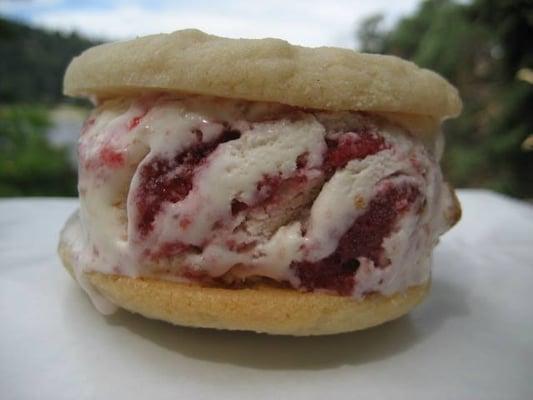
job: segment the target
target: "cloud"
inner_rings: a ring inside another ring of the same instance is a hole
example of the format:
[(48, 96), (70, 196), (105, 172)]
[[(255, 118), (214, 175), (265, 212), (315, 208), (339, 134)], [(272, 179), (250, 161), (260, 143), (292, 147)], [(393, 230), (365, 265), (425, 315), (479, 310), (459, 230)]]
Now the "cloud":
[(165, 1), (154, 4), (149, 2), (131, 1), (108, 2), (98, 6), (85, 3), (83, 9), (76, 7), (53, 7), (41, 9), (29, 17), (34, 24), (64, 31), (78, 31), (93, 38), (104, 39), (124, 39), (147, 34), (165, 32), (194, 27), (214, 34), (231, 37), (279, 37), (296, 44), (311, 46), (329, 45), (355, 48), (355, 24), (363, 18), (377, 12), (383, 12), (390, 18), (395, 18), (414, 9), (419, 0), (405, 0), (401, 2), (392, 2), (384, 0), (364, 1), (351, 1), (346, 0), (328, 1), (279, 0), (260, 2), (241, 0), (227, 0), (222, 2), (197, 0), (196, 2), (177, 2)]

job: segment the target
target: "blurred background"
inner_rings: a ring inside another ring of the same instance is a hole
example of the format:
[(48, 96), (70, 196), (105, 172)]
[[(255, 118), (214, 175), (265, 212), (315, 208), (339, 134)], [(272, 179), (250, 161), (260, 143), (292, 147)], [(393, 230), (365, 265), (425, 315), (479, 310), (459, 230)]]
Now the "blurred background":
[(97, 0), (82, 2), (64, 0), (0, 1), (0, 196), (76, 196), (76, 141), (83, 121), (90, 109), (89, 103), (63, 97), (61, 91), (63, 73), (70, 59), (85, 49), (101, 42), (131, 38), (136, 36), (193, 27), (215, 34), (231, 37), (279, 37), (296, 44), (311, 46), (340, 46), (368, 52), (398, 55), (438, 72), (458, 87), (464, 102), (464, 111), (460, 118), (445, 123), (447, 147), (443, 165), (449, 181), (457, 187), (486, 188), (520, 198), (533, 199), (533, 0), (481, 0), (461, 1), (445, 0), (365, 1), (327, 0), (321, 1), (281, 0), (257, 2), (243, 0), (209, 1), (107, 1)]

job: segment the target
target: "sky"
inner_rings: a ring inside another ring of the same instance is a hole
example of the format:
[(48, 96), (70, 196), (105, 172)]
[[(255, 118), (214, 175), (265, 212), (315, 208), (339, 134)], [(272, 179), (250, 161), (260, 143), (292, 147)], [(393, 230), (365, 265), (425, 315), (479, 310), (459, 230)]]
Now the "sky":
[(336, 46), (353, 48), (357, 45), (354, 33), (359, 22), (369, 15), (383, 12), (386, 24), (391, 25), (399, 18), (414, 11), (420, 0), (285, 0), (260, 1), (246, 0), (169, 0), (155, 1), (97, 0), (85, 1), (63, 0), (0, 0), (0, 14), (39, 26), (67, 32), (76, 31), (94, 39), (109, 40), (120, 40), (153, 33), (168, 32), (188, 28), (197, 28), (212, 34), (230, 37), (246, 37), (250, 38), (273, 37), (282, 38), (294, 44), (310, 46)]

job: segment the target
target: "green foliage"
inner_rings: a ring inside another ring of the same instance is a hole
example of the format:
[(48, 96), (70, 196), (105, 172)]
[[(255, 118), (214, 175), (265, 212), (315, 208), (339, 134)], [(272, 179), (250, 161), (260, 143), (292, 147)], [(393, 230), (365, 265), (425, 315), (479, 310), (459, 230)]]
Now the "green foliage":
[[(54, 104), (61, 100), (65, 100), (62, 95), (62, 78), (68, 63), (76, 54), (95, 44), (74, 34), (63, 34), (30, 27), (20, 23), (0, 18), (0, 106), (0, 196), (76, 196), (76, 172), (69, 162), (67, 149), (53, 147), (45, 135), (51, 124), (45, 105), (31, 106), (25, 104)], [(72, 132), (74, 137), (79, 132)]]
[(80, 37), (76, 33), (65, 34), (29, 27), (20, 23), (7, 20), (0, 17), (0, 78), (0, 103), (20, 102), (37, 103), (54, 103), (60, 100), (65, 100), (62, 96), (62, 79), (66, 67), (72, 58), (96, 43)]
[(382, 27), (384, 19), (382, 14), (377, 14), (368, 17), (362, 21), (357, 31), (357, 36), (362, 46), (361, 51), (369, 53), (378, 53), (383, 51), (386, 34)]
[(44, 107), (32, 106), (13, 105), (0, 107), (0, 196), (64, 195), (69, 196), (76, 195), (76, 173), (69, 163), (66, 149), (52, 147), (47, 140), (45, 133), (50, 124), (48, 115)]
[(373, 16), (363, 24), (358, 36), (363, 51), (393, 54), (412, 60), (421, 66), (437, 71), (458, 87), (465, 105), (460, 117), (445, 124), (447, 147), (443, 166), (448, 179), (455, 185), (461, 187), (485, 187), (518, 197), (533, 198), (533, 153), (521, 150), (521, 144), (533, 131), (533, 86), (516, 78), (519, 68), (533, 68), (533, 4), (527, 0), (478, 0), (467, 3), (448, 0), (429, 0), (423, 2), (413, 15), (403, 19), (389, 31), (383, 30), (380, 16)]

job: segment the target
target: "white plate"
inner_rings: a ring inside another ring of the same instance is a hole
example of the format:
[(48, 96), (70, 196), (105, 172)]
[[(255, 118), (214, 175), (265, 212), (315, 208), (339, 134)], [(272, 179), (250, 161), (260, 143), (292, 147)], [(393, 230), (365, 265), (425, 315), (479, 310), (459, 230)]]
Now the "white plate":
[(58, 234), (63, 222), (76, 206), (75, 200), (0, 200), (0, 395), (2, 399), (182, 398), (187, 399), (277, 398), (302, 399), (344, 398), (399, 399), (533, 399), (533, 309), (530, 294), (533, 290), (533, 207), (488, 192), (463, 190), (460, 194), (465, 214), (462, 223), (442, 239), (436, 251), (432, 290), (428, 299), (407, 317), (368, 331), (328, 337), (296, 338), (181, 328), (122, 312), (109, 317), (98, 315), (82, 292), (62, 269), (55, 253)]

